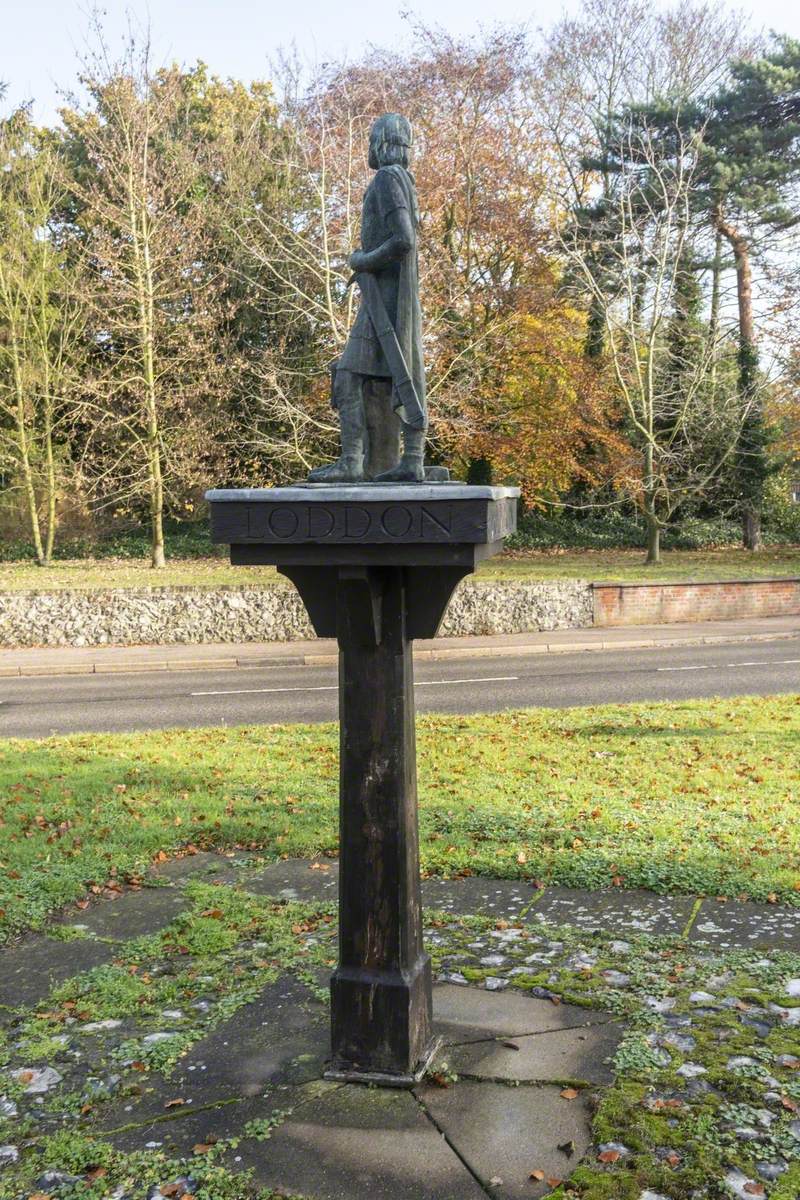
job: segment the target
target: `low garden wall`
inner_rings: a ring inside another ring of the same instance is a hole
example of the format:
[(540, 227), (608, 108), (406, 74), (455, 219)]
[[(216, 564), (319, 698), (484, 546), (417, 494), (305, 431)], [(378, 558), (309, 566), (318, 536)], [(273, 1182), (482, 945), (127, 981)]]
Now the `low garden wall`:
[[(250, 588), (229, 587), (209, 588), (179, 587), (95, 590), (23, 591), (0, 592), (0, 645), (17, 647), (220, 643), (284, 641), (314, 637), (297, 591), (290, 586), (277, 584)], [(583, 581), (519, 584), (465, 581), (459, 586), (445, 616), (441, 632), (445, 636), (482, 635), (584, 627), (592, 624), (592, 585)]]
[(800, 615), (800, 579), (760, 579), (745, 581), (666, 583), (634, 583), (630, 584), (598, 583), (593, 585), (593, 623), (597, 626), (616, 626), (735, 619), (755, 617)]
[[(94, 590), (12, 591), (0, 594), (0, 645), (21, 647), (223, 643), (287, 641), (314, 637), (297, 592), (289, 585), (274, 584), (257, 587), (177, 587)], [(691, 583), (631, 583), (464, 581), (455, 592), (440, 629), (443, 636), (491, 635), (561, 629), (697, 621), (800, 614), (800, 579)]]

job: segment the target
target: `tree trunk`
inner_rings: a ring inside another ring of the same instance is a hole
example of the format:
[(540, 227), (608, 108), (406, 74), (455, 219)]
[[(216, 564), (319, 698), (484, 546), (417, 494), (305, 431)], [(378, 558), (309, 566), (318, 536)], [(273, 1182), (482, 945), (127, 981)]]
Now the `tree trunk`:
[(761, 533), (761, 512), (746, 505), (742, 513), (743, 524), (743, 546), (750, 551), (759, 551), (763, 545)]
[(48, 370), (45, 387), (44, 406), (44, 428), (43, 433), (45, 456), (46, 524), (43, 566), (49, 566), (52, 559), (56, 528), (56, 477), (53, 444), (53, 404), (50, 392), (50, 379)]
[(750, 247), (746, 236), (725, 220), (719, 208), (715, 215), (716, 229), (727, 240), (733, 250), (736, 272), (739, 333), (738, 373), (738, 389), (742, 412), (737, 458), (738, 482), (740, 490), (743, 546), (751, 551), (761, 547), (760, 527), (764, 480), (767, 472), (763, 415), (757, 393), (758, 353), (755, 338), (752, 296), (752, 275)]
[(657, 518), (656, 507), (655, 467), (653, 443), (650, 441), (645, 448), (644, 458), (645, 462), (644, 481), (644, 510), (647, 532), (647, 547), (646, 564), (660, 563), (660, 525)]
[(146, 439), (151, 537), (151, 569), (162, 569), (165, 565), (163, 522), (163, 484), (154, 345), (154, 282), (150, 255), (149, 220), (145, 199), (146, 187), (147, 158), (145, 154), (142, 165), (144, 179), (140, 196), (136, 191), (131, 163), (128, 168), (128, 195), (129, 215), (137, 290), (137, 303), (142, 373), (144, 382), (144, 413), (147, 435)]
[(712, 402), (716, 396), (718, 369), (718, 360), (717, 345), (719, 337), (721, 293), (722, 257), (722, 232), (717, 228), (715, 238), (715, 252), (712, 270), (712, 285), (710, 305), (709, 330), (709, 338), (712, 350), (711, 373), (711, 382)]
[(16, 398), (15, 419), (19, 464), (21, 470), (37, 564), (41, 566), (45, 564), (45, 554), (42, 540), (34, 478), (30, 452), (28, 422), (26, 411), (26, 399), (16, 329), (12, 327), (9, 337), (12, 353), (14, 386)]
[(647, 528), (647, 547), (646, 564), (655, 564), (660, 563), (661, 559), (660, 536), (661, 531), (660, 526), (657, 520), (649, 514), (646, 514)]

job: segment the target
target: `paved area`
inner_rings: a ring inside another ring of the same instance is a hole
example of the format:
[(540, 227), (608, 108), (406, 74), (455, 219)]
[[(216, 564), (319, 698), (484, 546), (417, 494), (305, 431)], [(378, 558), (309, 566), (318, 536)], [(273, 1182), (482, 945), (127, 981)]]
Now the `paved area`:
[[(18, 648), (0, 647), (0, 677), (75, 674), (107, 674), (175, 670), (222, 670), (241, 668), (322, 665), (336, 661), (336, 643), (331, 640), (319, 639), (286, 643), (229, 643), (194, 645)], [(714, 643), (800, 636), (800, 617), (770, 617), (743, 620), (544, 631), (509, 635), (422, 640), (415, 642), (415, 657), (420, 661), (464, 657), (468, 658), (584, 651)]]
[[(332, 915), (338, 884), (338, 864), (330, 859), (266, 862), (258, 853), (196, 854), (164, 863), (138, 888), (64, 912), (49, 929), (0, 952), (0, 1032), (9, 1031), (10, 1076), (25, 1085), (13, 1100), (0, 1095), (9, 1138), (19, 1120), (27, 1121), (28, 1139), (78, 1124), (126, 1154), (141, 1152), (190, 1163), (213, 1151), (229, 1172), (252, 1171), (255, 1183), (283, 1194), (325, 1200), (518, 1200), (546, 1196), (582, 1162), (603, 1173), (631, 1152), (623, 1143), (597, 1144), (591, 1123), (599, 1097), (615, 1079), (615, 1059), (630, 1036), (621, 1014), (631, 988), (654, 1017), (637, 1025), (646, 1063), (675, 1069), (683, 1090), (642, 1093), (654, 1113), (716, 1096), (697, 1057), (701, 1047), (742, 1036), (779, 1047), (771, 1071), (789, 1074), (800, 1062), (780, 1027), (791, 1033), (800, 1010), (766, 1002), (760, 988), (732, 996), (739, 950), (752, 951), (749, 969), (774, 980), (775, 995), (800, 996), (800, 981), (776, 952), (800, 949), (800, 909), (613, 890), (592, 892), (477, 877), (424, 880), (426, 936), (435, 960), (434, 1014), (443, 1046), (427, 1078), (410, 1093), (328, 1083), (321, 1078), (329, 1039), (325, 986), (335, 948), (335, 920), (301, 921), (291, 928), (302, 944), (295, 973), (274, 975), (270, 942), (257, 939), (257, 913), (241, 915), (238, 948), (213, 927), (247, 900), (306, 904)], [(721, 1072), (749, 1071), (770, 1104), (791, 1122), (789, 1087), (766, 1073), (761, 1083), (732, 1039)], [(155, 979), (171, 1006), (139, 1016), (125, 999), (126, 979)], [(7, 1193), (15, 1200), (61, 1195), (73, 1177), (44, 1163), (34, 1191)], [(228, 954), (221, 979), (239, 980), (239, 1002), (222, 1001), (205, 969)], [(647, 941), (656, 935), (698, 946), (696, 959), (673, 972), (668, 944)], [(146, 1192), (152, 1200), (194, 1194), (197, 1184), (190, 1173)], [(25, 1014), (55, 1023), (61, 1034), (48, 1043), (38, 1023), (31, 1044)], [(788, 1170), (786, 1158), (769, 1159), (764, 1149), (758, 1167), (762, 1180)], [(733, 1165), (728, 1178), (755, 1196), (757, 1181)], [(98, 1021), (91, 1016), (92, 988), (110, 988)], [(185, 921), (192, 904), (202, 920), (202, 941)], [(79, 1108), (60, 1109), (59, 1094), (84, 1097)], [(583, 990), (580, 1004), (562, 996), (565, 982)], [(15, 1060), (34, 1044), (37, 1062), (18, 1067)], [(687, 1152), (657, 1146), (675, 1167)], [(11, 1141), (0, 1149), (12, 1165), (20, 1147)], [(247, 984), (254, 969), (266, 969), (265, 983)], [(669, 999), (670, 986), (683, 986), (688, 999)], [(163, 1067), (158, 1050), (178, 1046)], [(119, 1200), (130, 1197), (123, 1186), (112, 1193)], [(490, 919), (472, 932), (475, 916)], [(530, 985), (540, 977), (556, 988)], [(642, 1188), (646, 1200), (663, 1193)]]
[[(512, 645), (492, 647), (492, 656), (424, 658), (415, 665), (417, 710), (455, 713), (496, 712), (518, 707), (560, 707), (655, 700), (681, 700), (699, 697), (796, 692), (800, 686), (800, 645), (794, 640), (773, 637), (768, 640), (717, 643), (708, 640), (689, 646), (660, 645), (657, 649), (631, 646), (592, 653), (577, 651), (555, 655), (520, 651)], [(221, 669), (6, 678), (0, 681), (0, 736), (39, 737), (68, 732), (120, 732), (139, 729), (328, 721), (336, 719), (339, 707), (335, 664), (296, 666), (275, 663), (236, 671)]]

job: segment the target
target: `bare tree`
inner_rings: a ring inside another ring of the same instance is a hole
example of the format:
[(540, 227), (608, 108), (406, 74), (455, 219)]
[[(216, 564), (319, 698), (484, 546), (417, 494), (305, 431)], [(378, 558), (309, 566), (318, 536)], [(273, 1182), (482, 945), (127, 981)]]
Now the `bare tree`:
[(88, 264), (82, 296), (91, 329), (91, 369), (83, 405), (83, 421), (87, 430), (81, 459), (96, 496), (119, 512), (131, 511), (145, 497), (149, 514), (152, 567), (164, 567), (164, 521), (167, 480), (200, 481), (216, 446), (218, 406), (231, 363), (225, 351), (219, 296), (220, 281), (203, 218), (203, 176), (197, 147), (181, 126), (184, 75), (176, 68), (153, 72), (147, 38), (131, 37), (122, 60), (113, 62), (99, 34), (98, 51), (87, 65), (84, 83), (89, 95), (88, 109), (63, 111), (66, 132), (61, 152), (74, 162), (74, 225)]
[(24, 108), (0, 124), (0, 445), (23, 494), (38, 565), (49, 565), (56, 537), (59, 472), (57, 441), (63, 430), (69, 401), (74, 398), (83, 315), (75, 294), (75, 265), (69, 263), (58, 241), (57, 222), (65, 191), (60, 165), (49, 143), (41, 138)]
[[(602, 322), (606, 350), (626, 418), (631, 446), (635, 453), (629, 472), (617, 481), (639, 503), (646, 522), (648, 538), (647, 562), (660, 561), (660, 533), (680, 505), (704, 494), (736, 450), (743, 413), (733, 392), (727, 403), (711, 393), (710, 380), (717, 347), (708, 325), (698, 328), (694, 337), (674, 337), (675, 314), (681, 310), (681, 292), (693, 275), (692, 242), (696, 227), (692, 203), (702, 134), (689, 135), (676, 125), (669, 133), (669, 152), (664, 152), (665, 130), (653, 129), (634, 117), (620, 123), (614, 154), (617, 170), (613, 194), (604, 200), (594, 232), (595, 243), (568, 223), (561, 227), (561, 246), (568, 272), (589, 295)], [(597, 241), (602, 242), (605, 273), (600, 282), (597, 267)]]

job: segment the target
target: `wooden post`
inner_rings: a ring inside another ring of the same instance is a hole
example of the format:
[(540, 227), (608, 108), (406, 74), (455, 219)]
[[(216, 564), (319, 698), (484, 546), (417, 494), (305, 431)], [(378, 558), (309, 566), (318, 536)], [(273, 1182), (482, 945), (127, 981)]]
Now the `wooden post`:
[(366, 568), (340, 573), (337, 602), (338, 615), (340, 722), (340, 840), (339, 963), (331, 982), (332, 1014), (332, 1059), (328, 1077), (408, 1084), (421, 1073), (432, 1051), (430, 960), (423, 950), (417, 821), (416, 764), (412, 653), (406, 627), (406, 591), (403, 567)]
[(210, 493), (214, 540), (230, 542), (232, 563), (272, 563), (297, 586), (318, 636), (337, 637), (339, 648), (340, 747), (340, 843), (339, 962), (331, 981), (332, 1052), (326, 1078), (408, 1087), (421, 1077), (433, 1053), (431, 964), (423, 948), (419, 862), (412, 645), (414, 637), (434, 637), (454, 588), (481, 558), (497, 551), (515, 526), (516, 490), (445, 485), (441, 489), (403, 485), (397, 488), (303, 488)]

